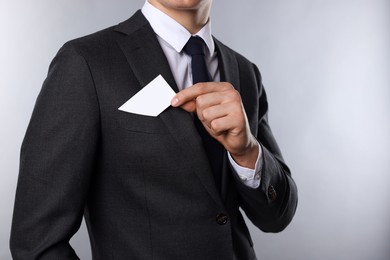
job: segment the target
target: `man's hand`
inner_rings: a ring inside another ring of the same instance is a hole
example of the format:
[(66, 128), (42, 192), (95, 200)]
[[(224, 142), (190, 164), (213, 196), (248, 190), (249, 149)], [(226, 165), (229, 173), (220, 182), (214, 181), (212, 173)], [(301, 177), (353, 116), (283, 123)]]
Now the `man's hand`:
[(241, 166), (254, 169), (258, 154), (258, 145), (255, 137), (251, 134), (246, 114), (244, 110), (239, 92), (233, 88), (232, 84), (219, 82), (209, 82), (205, 83), (198, 83), (177, 93), (170, 103), (174, 107), (180, 107), (187, 111), (196, 113), (198, 117), (210, 135), (223, 145), (227, 151), (229, 151), (235, 161)]

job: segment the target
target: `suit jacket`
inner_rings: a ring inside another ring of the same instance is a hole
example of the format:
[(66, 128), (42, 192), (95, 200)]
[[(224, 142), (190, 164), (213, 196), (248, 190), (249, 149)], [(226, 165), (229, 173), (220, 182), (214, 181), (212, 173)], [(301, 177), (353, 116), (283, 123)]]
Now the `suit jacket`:
[(221, 75), (240, 92), (251, 130), (263, 147), (263, 162), (261, 186), (256, 189), (247, 188), (233, 173), (225, 156), (224, 161), (221, 193), (217, 190), (201, 140), (190, 114), (179, 108), (170, 107), (156, 118), (118, 111), (119, 107), (160, 73), (177, 92), (177, 87), (165, 56), (152, 29), (139, 10), (132, 18), (118, 25), (65, 44), (54, 58), (36, 103), (21, 150), (20, 170), (15, 203), (10, 245), (14, 259), (78, 259), (68, 241), (78, 229), (84, 215), (90, 237), (93, 259), (256, 259), (251, 238), (238, 207), (243, 209), (248, 217), (257, 227), (266, 232), (278, 232), (286, 227), (294, 215), (297, 202), (297, 190), (267, 122), (267, 102), (259, 71), (253, 64), (215, 39)]

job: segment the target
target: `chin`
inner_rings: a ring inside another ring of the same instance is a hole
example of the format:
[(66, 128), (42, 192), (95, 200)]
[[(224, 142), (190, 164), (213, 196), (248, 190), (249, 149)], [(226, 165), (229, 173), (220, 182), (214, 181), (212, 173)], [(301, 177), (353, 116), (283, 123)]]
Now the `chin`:
[(188, 10), (195, 9), (199, 9), (201, 6), (211, 2), (211, 0), (152, 0), (153, 2), (157, 2), (166, 8), (173, 9), (190, 9)]

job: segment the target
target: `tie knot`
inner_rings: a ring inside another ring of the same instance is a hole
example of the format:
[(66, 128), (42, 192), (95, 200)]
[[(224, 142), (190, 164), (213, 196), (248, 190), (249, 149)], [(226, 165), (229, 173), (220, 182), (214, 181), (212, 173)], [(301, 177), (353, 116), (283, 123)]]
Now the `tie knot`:
[(204, 42), (202, 38), (194, 36), (191, 36), (191, 37), (184, 47), (183, 49), (184, 51), (185, 52), (191, 56), (198, 55), (204, 55)]

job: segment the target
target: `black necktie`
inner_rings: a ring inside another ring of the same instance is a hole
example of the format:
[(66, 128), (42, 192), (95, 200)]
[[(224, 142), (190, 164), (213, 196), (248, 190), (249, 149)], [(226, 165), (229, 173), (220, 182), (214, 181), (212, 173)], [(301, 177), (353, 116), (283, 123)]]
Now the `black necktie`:
[[(192, 36), (184, 47), (184, 51), (191, 56), (191, 64), (192, 70), (193, 84), (201, 82), (208, 82), (212, 81), (211, 77), (206, 65), (205, 58), (204, 49), (205, 45), (203, 40), (199, 37)], [(211, 166), (216, 184), (219, 190), (220, 190), (221, 185), (222, 167), (223, 149), (222, 145), (218, 143), (215, 139), (210, 136), (203, 126), (199, 120), (195, 115), (195, 123), (196, 127), (202, 138), (207, 155)]]

